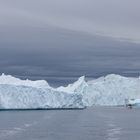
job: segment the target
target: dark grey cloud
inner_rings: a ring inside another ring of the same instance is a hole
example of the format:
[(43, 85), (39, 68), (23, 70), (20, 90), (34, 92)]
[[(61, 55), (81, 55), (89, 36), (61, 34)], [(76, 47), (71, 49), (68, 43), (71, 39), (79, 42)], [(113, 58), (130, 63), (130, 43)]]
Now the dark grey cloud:
[(10, 74), (23, 78), (38, 79), (46, 79), (53, 84), (58, 84), (67, 83), (74, 80), (81, 75), (85, 75), (90, 78), (93, 77), (97, 77), (111, 73), (121, 74), (128, 76), (138, 76), (140, 68), (139, 59), (140, 61), (140, 48), (139, 41), (140, 33), (139, 26), (140, 22), (139, 17), (139, 6), (140, 2), (137, 0), (133, 1), (127, 0), (122, 1), (120, 0), (116, 1), (112, 0), (102, 1), (98, 0), (82, 0), (72, 1), (62, 0), (58, 1), (54, 0), (40, 0), (42, 1), (35, 0), (23, 1), (19, 0), (7, 1), (2, 0), (0, 4), (0, 73), (4, 72)]
[(82, 75), (86, 75), (88, 77), (97, 77), (111, 73), (115, 73), (130, 76), (138, 76), (140, 67), (139, 63), (140, 57), (140, 48), (138, 44), (131, 43), (119, 41), (114, 39), (105, 37), (97, 36), (91, 36), (88, 34), (84, 34), (80, 32), (74, 32), (67, 30), (60, 30), (58, 29), (54, 30), (41, 31), (34, 29), (30, 35), (30, 30), (25, 33), (19, 30), (15, 34), (15, 30), (8, 41), (1, 38), (0, 41), (1, 50), (0, 53), (0, 71), (20, 77), (35, 79), (48, 79), (52, 83), (57, 82), (69, 82), (74, 79)]

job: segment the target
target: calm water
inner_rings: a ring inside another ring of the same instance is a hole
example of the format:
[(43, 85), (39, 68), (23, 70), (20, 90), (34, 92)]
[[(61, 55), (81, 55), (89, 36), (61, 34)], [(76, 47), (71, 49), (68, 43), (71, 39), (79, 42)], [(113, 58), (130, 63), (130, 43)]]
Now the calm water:
[(91, 108), (83, 110), (51, 110), (47, 111), (43, 110), (33, 111), (0, 111), (0, 140), (140, 140), (140, 109), (132, 109), (132, 110), (124, 108), (104, 107), (94, 107), (96, 108)]

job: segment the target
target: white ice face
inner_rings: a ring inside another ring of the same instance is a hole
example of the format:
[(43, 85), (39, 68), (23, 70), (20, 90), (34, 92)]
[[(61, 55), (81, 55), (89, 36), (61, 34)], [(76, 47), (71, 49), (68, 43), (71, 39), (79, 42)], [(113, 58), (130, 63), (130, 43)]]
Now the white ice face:
[(6, 85), (0, 85), (0, 109), (28, 109), (49, 108), (83, 108), (84, 106), (82, 102), (82, 95), (74, 94), (66, 94), (68, 93), (53, 91), (55, 90), (44, 88), (46, 89), (41, 88), (37, 88), (25, 86)]

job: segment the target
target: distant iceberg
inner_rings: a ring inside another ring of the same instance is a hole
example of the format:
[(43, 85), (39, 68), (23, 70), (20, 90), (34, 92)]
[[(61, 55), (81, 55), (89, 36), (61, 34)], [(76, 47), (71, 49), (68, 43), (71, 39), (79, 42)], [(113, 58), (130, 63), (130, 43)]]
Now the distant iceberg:
[(126, 99), (125, 102), (126, 107), (132, 108), (133, 107), (140, 107), (140, 99)]
[(80, 77), (77, 81), (65, 87), (62, 86), (57, 88), (54, 88), (49, 85), (47, 81), (43, 80), (36, 81), (26, 80), (22, 80), (9, 75), (2, 74), (0, 77), (0, 109), (24, 109), (51, 108), (83, 108), (86, 106), (103, 105), (110, 106), (125, 105), (125, 99), (139, 99), (140, 97), (140, 78), (129, 78), (118, 75), (112, 74), (92, 80), (88, 81), (85, 80), (85, 76)]

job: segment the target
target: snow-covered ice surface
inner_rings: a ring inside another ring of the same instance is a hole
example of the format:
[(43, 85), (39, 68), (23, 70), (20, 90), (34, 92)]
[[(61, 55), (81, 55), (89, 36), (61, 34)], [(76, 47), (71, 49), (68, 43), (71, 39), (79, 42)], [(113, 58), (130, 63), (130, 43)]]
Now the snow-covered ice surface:
[(24, 109), (33, 108), (81, 108), (85, 106), (102, 105), (111, 105), (109, 106), (118, 105), (124, 105), (125, 103), (125, 99), (139, 99), (140, 97), (140, 78), (129, 78), (118, 75), (112, 74), (96, 79), (88, 81), (86, 81), (84, 76), (80, 77), (77, 81), (65, 87), (62, 86), (57, 88), (50, 87), (47, 81), (41, 80), (37, 81), (23, 80), (7, 75), (2, 74), (0, 77), (0, 108), (4, 108), (9, 109), (11, 108), (16, 109), (21, 108), (19, 109), (26, 108)]
[(40, 88), (44, 88), (45, 87), (50, 88), (50, 87), (47, 81), (43, 80), (32, 81), (27, 79), (28, 80), (22, 80), (18, 78), (16, 78), (10, 75), (6, 75), (3, 73), (0, 77), (0, 84), (16, 85), (20, 85), (32, 87)]

